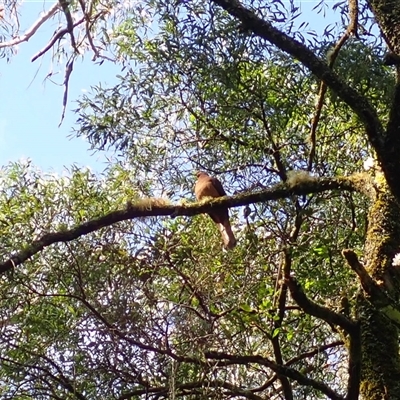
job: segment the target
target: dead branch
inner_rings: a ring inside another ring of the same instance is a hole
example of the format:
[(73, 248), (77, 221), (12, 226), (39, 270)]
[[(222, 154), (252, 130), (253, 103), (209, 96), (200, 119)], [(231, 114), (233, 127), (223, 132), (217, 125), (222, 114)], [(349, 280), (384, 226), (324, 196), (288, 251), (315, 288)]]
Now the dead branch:
[(68, 95), (69, 79), (73, 69), (74, 58), (72, 56), (71, 58), (67, 63), (65, 70), (64, 80), (63, 85), (64, 85), (63, 104), (61, 119), (59, 124), (59, 128), (60, 127), (64, 118), (67, 103)]

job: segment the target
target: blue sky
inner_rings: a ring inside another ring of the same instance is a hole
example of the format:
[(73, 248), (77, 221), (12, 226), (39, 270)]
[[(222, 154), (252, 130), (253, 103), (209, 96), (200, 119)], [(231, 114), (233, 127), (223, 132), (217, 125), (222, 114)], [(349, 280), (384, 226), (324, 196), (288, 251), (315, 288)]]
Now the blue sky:
[[(12, 58), (11, 63), (7, 64), (5, 59), (0, 60), (0, 92), (1, 96), (0, 109), (0, 165), (4, 165), (11, 161), (27, 158), (31, 158), (34, 164), (44, 170), (52, 170), (58, 172), (74, 163), (80, 166), (89, 166), (95, 170), (100, 171), (104, 169), (105, 154), (88, 151), (89, 146), (83, 139), (69, 138), (77, 116), (71, 111), (76, 107), (75, 100), (86, 90), (100, 82), (107, 84), (113, 84), (116, 80), (115, 76), (119, 71), (119, 67), (106, 62), (101, 66), (96, 65), (91, 61), (89, 53), (83, 62), (76, 62), (69, 84), (69, 99), (65, 118), (62, 125), (58, 127), (62, 112), (63, 86), (43, 80), (53, 67), (54, 72), (61, 71), (54, 76), (54, 82), (63, 83), (63, 67), (52, 65), (50, 54), (32, 63), (30, 60), (35, 53), (46, 45), (56, 28), (52, 22), (46, 24), (28, 41), (19, 45), (18, 54)], [(33, 2), (29, 1), (22, 6), (22, 32), (38, 17), (43, 8), (43, 1)]]

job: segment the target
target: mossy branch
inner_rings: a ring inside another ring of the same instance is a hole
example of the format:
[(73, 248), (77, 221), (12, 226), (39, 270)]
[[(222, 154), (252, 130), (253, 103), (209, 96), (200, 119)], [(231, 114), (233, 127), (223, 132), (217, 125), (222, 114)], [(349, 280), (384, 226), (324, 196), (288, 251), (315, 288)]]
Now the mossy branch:
[(303, 173), (293, 173), (285, 184), (278, 184), (271, 188), (253, 193), (240, 194), (232, 197), (225, 196), (214, 200), (181, 205), (168, 204), (161, 199), (143, 199), (133, 203), (129, 202), (123, 209), (114, 211), (68, 230), (48, 233), (33, 241), (24, 248), (13, 255), (7, 260), (0, 264), (0, 274), (21, 264), (45, 248), (55, 243), (71, 241), (90, 233), (122, 221), (145, 217), (168, 216), (172, 217), (183, 216), (191, 216), (212, 211), (214, 209), (224, 207), (237, 207), (259, 202), (271, 201), (298, 195), (298, 196), (335, 190), (342, 191), (364, 191), (365, 187), (363, 175), (356, 175), (348, 177), (326, 178), (315, 178)]
[(386, 290), (382, 287), (369, 275), (364, 266), (359, 260), (354, 251), (349, 249), (344, 249), (342, 254), (353, 271), (358, 275), (361, 285), (368, 296), (369, 301), (372, 303), (391, 320), (398, 326), (400, 327), (400, 306), (398, 302), (387, 294)]
[[(398, 130), (400, 123), (400, 72), (396, 71), (396, 83), (388, 123), (385, 131), (377, 112), (366, 97), (353, 88), (337, 74), (331, 70), (326, 62), (317, 56), (308, 47), (276, 28), (269, 22), (263, 19), (250, 9), (245, 7), (239, 0), (213, 0), (213, 2), (221, 7), (240, 22), (241, 29), (247, 32), (251, 32), (257, 36), (268, 41), (301, 62), (305, 66), (317, 77), (323, 81), (331, 89), (349, 106), (363, 123), (369, 141), (376, 152), (377, 157), (391, 191), (400, 203), (400, 164), (397, 159), (400, 151), (400, 137)], [(387, 4), (398, 4), (395, 0), (388, 1), (374, 0), (372, 9), (390, 8), (390, 18), (379, 18), (387, 13), (387, 10), (374, 13), (378, 17), (378, 21), (383, 30), (387, 29), (388, 20), (390, 26), (391, 38), (396, 38), (396, 34), (393, 34), (393, 7)], [(350, 11), (354, 14), (354, 6), (350, 1)]]

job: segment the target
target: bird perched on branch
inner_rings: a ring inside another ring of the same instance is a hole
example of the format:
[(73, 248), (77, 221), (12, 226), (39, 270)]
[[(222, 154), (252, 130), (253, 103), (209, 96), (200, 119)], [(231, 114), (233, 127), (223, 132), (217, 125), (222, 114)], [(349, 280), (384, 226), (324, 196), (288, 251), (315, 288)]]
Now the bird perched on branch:
[[(218, 179), (200, 171), (196, 173), (198, 179), (195, 186), (195, 193), (197, 200), (209, 197), (215, 198), (225, 196), (227, 195), (221, 183)], [(229, 219), (228, 208), (219, 209), (213, 210), (209, 215), (216, 224), (221, 234), (224, 244), (227, 249), (232, 249), (236, 244), (236, 239), (232, 231)]]

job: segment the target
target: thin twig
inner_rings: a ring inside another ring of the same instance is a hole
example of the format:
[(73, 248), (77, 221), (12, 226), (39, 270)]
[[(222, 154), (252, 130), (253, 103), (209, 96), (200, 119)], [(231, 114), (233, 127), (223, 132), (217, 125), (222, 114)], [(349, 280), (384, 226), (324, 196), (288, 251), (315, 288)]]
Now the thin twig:
[[(353, 35), (357, 37), (358, 23), (358, 4), (357, 0), (349, 0), (349, 11), (350, 21), (345, 33), (342, 36), (336, 44), (333, 50), (329, 55), (328, 66), (332, 68), (336, 60), (341, 49), (348, 39)], [(327, 86), (325, 82), (321, 80), (317, 103), (315, 107), (315, 114), (311, 123), (310, 140), (311, 146), (308, 161), (307, 170), (311, 172), (312, 168), (316, 150), (316, 133), (318, 124), (320, 120), (322, 109), (324, 102)]]
[(91, 20), (89, 15), (91, 14), (92, 10), (92, 4), (91, 2), (89, 12), (86, 12), (84, 0), (79, 0), (80, 5), (85, 18), (86, 24), (85, 22), (86, 35), (87, 39), (91, 48), (94, 53), (93, 61), (97, 58), (101, 57), (98, 51), (98, 50), (94, 44), (92, 36), (90, 30), (90, 24)]
[(283, 375), (305, 386), (310, 386), (324, 394), (330, 399), (335, 400), (344, 400), (344, 397), (322, 382), (309, 378), (305, 375), (294, 369), (283, 365), (278, 364), (265, 357), (256, 355), (252, 356), (240, 356), (219, 352), (210, 351), (204, 353), (205, 358), (209, 360), (219, 360), (218, 366), (233, 365), (237, 364), (246, 365), (252, 363), (265, 366), (275, 372), (279, 375)]

